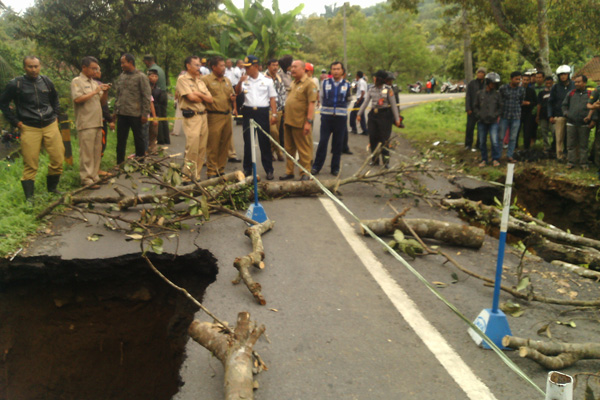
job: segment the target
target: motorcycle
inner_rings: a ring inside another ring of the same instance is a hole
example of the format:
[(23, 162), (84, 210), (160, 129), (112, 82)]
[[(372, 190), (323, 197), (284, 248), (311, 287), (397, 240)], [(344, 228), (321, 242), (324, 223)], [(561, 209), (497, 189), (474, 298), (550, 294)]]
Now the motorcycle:
[(455, 93), (464, 92), (465, 90), (465, 86), (461, 84), (461, 85), (450, 83), (452, 82), (445, 82), (441, 87), (440, 89), (441, 93)]
[(423, 88), (422, 82), (418, 81), (417, 80), (416, 84), (408, 84), (408, 92), (411, 93), (418, 93), (422, 92)]

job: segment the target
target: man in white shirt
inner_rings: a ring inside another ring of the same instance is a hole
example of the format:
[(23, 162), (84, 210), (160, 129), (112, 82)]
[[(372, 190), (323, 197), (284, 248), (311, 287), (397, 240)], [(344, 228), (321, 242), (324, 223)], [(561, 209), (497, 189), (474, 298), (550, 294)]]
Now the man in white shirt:
[(358, 110), (361, 106), (367, 93), (368, 86), (364, 78), (364, 75), (362, 71), (358, 71), (356, 75), (356, 82), (357, 88), (356, 97), (356, 101), (353, 106), (353, 110), (350, 115), (350, 121), (351, 133), (357, 134), (358, 133), (362, 135), (368, 135), (367, 131), (365, 118), (362, 118), (360, 122), (362, 132), (359, 133), (357, 130), (356, 121)]
[(225, 73), (224, 76), (228, 78), (233, 86), (234, 88), (237, 84), (239, 80), (240, 75), (239, 77), (235, 72), (235, 67), (233, 67), (233, 62), (231, 59), (227, 59), (225, 63), (226, 67)]
[(201, 58), (201, 62), (200, 71), (201, 75), (206, 76), (204, 75), (208, 75), (211, 73), (209, 69), (207, 67), (207, 59), (205, 58)]
[[(253, 130), (249, 123), (252, 118), (267, 134), (270, 130), (270, 125), (276, 122), (277, 118), (277, 110), (276, 101), (277, 93), (272, 80), (259, 73), (259, 61), (257, 57), (250, 55), (244, 59), (244, 65), (246, 68), (246, 74), (241, 77), (236, 87), (236, 93), (244, 93), (243, 126), (244, 150), (243, 165), (244, 173), (249, 176), (252, 172), (251, 147), (251, 135)], [(270, 140), (259, 128), (257, 134), (258, 142), (261, 152), (261, 159), (262, 165), (266, 173), (266, 180), (273, 180), (273, 163)], [(268, 118), (270, 109), (272, 117)]]

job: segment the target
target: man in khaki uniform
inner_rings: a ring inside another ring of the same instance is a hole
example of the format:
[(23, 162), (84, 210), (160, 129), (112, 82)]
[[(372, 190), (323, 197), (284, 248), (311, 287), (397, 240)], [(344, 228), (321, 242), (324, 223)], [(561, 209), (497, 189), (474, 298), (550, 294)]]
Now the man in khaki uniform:
[[(79, 76), (73, 79), (71, 83), (71, 96), (73, 100), (80, 152), (79, 162), (80, 166), (80, 178), (82, 186), (87, 186), (99, 180), (98, 174), (100, 167), (102, 148), (102, 129), (103, 123), (102, 104), (106, 104), (109, 86), (108, 84), (98, 85), (94, 78), (99, 68), (98, 60), (90, 56), (82, 58), (81, 65), (82, 70)], [(93, 185), (90, 189), (99, 189), (100, 185)]]
[[(284, 142), (286, 151), (293, 156), (298, 152), (299, 154), (299, 162), (307, 171), (311, 170), (313, 148), (312, 129), (315, 107), (318, 89), (313, 82), (305, 73), (305, 62), (296, 59), (292, 64), (291, 69), (291, 73), (293, 80), (285, 105), (284, 134)], [(278, 179), (282, 180), (289, 180), (294, 178), (294, 164), (292, 160), (288, 159), (286, 165), (286, 174)], [(303, 171), (301, 171), (301, 181), (309, 180), (309, 176)]]
[(186, 137), (185, 158), (185, 164), (184, 172), (189, 173), (194, 180), (200, 179), (200, 173), (206, 157), (206, 150), (208, 135), (208, 128), (205, 103), (213, 103), (213, 99), (201, 77), (200, 70), (200, 60), (198, 56), (190, 56), (185, 59), (184, 66), (187, 72), (183, 75), (180, 75), (177, 81), (176, 90), (180, 94), (179, 104), (184, 118), (183, 123), (183, 129)]
[(232, 104), (236, 97), (233, 88), (229, 79), (224, 76), (225, 70), (225, 60), (221, 57), (217, 56), (210, 59), (210, 65), (213, 72), (209, 75), (203, 76), (202, 80), (206, 85), (213, 99), (213, 103), (206, 105), (207, 112), (208, 130), (209, 132), (207, 144), (207, 176), (210, 178), (223, 174), (228, 159), (229, 147), (232, 135)]

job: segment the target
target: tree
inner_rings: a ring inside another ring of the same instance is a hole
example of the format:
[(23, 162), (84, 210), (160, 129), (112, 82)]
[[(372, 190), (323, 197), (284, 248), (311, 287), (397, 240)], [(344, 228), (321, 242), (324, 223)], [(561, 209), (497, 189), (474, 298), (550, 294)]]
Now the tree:
[(228, 23), (223, 25), (218, 43), (216, 39), (211, 38), (212, 51), (207, 54), (217, 54), (227, 56), (242, 57), (251, 53), (257, 56), (263, 62), (287, 53), (295, 51), (301, 46), (294, 28), (294, 23), (297, 16), (302, 10), (305, 5), (301, 4), (291, 11), (284, 13), (280, 12), (277, 0), (272, 1), (272, 11), (262, 5), (262, 0), (258, 0), (253, 3), (249, 0), (245, 0), (244, 6), (241, 10), (234, 6), (231, 0), (223, 0), (226, 8), (223, 12), (229, 19)]
[(142, 1), (126, 0), (91, 0), (87, 1), (69, 0), (38, 0), (35, 7), (30, 8), (23, 17), (13, 16), (21, 21), (17, 34), (22, 37), (36, 41), (40, 49), (54, 65), (59, 72), (73, 68), (78, 68), (81, 57), (92, 54), (99, 59), (103, 72), (103, 78), (107, 81), (114, 80), (120, 72), (119, 59), (123, 52), (136, 52), (154, 43), (159, 37), (160, 29), (155, 29), (163, 22), (175, 27), (180, 26), (185, 15), (200, 16), (216, 8), (217, 0), (187, 0), (175, 1), (153, 0)]

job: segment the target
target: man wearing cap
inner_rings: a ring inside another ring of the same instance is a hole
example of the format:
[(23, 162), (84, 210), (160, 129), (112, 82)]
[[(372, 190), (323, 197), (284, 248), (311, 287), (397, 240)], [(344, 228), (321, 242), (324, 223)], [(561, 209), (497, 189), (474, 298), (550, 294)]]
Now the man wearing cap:
[[(299, 156), (299, 162), (305, 170), (310, 171), (312, 162), (312, 150), (313, 146), (312, 133), (313, 121), (318, 89), (305, 73), (305, 62), (300, 60), (294, 60), (291, 66), (291, 75), (294, 80), (291, 85), (285, 106), (284, 136), (285, 150), (293, 156), (298, 152)], [(280, 177), (280, 180), (288, 180), (294, 178), (294, 164), (292, 160), (288, 159), (286, 165), (286, 174)], [(301, 171), (301, 181), (310, 180), (309, 176), (303, 171)]]
[(320, 94), (319, 89), (320, 91), (320, 84), (318, 78), (314, 77), (314, 67), (312, 63), (306, 63), (305, 70), (305, 71), (307, 75), (313, 82), (317, 88), (317, 100), (316, 107), (318, 108), (320, 105)]
[[(475, 101), (477, 93), (485, 88), (484, 77), (485, 79), (486, 70), (483, 66), (477, 69), (476, 78), (467, 84), (465, 102), (465, 108), (467, 115), (467, 122), (465, 134), (465, 149), (470, 150), (473, 146), (473, 137), (475, 128), (477, 124), (477, 118), (474, 112)], [(475, 147), (478, 147), (478, 139), (476, 145)]]
[[(275, 123), (277, 116), (276, 100), (277, 94), (272, 80), (259, 73), (259, 61), (257, 57), (250, 55), (244, 59), (243, 67), (246, 67), (246, 74), (241, 77), (236, 88), (236, 92), (244, 94), (243, 128), (244, 148), (243, 168), (246, 175), (252, 174), (251, 135), (255, 129), (250, 126), (250, 119), (254, 120), (260, 127), (257, 131), (258, 143), (260, 148), (262, 165), (266, 173), (266, 180), (272, 180), (274, 171), (270, 140), (263, 132), (270, 132), (270, 127), (271, 123)], [(271, 112), (272, 118), (269, 118), (269, 109)]]
[[(378, 70), (375, 75), (375, 83), (368, 91), (364, 102), (361, 106), (356, 119), (360, 122), (361, 118), (367, 106), (372, 106), (368, 116), (368, 130), (371, 152), (373, 153), (380, 143), (382, 147), (381, 154), (383, 161), (384, 167), (388, 168), (389, 160), (389, 152), (387, 148), (388, 143), (391, 133), (391, 124), (395, 123), (396, 126), (400, 127), (400, 118), (398, 109), (392, 88), (384, 83), (388, 76), (386, 71), (382, 70)], [(372, 159), (371, 165), (379, 165), (379, 155), (374, 159)]]
[(214, 102), (206, 105), (207, 113), (208, 128), (209, 132), (207, 144), (207, 177), (210, 178), (223, 174), (228, 157), (228, 149), (232, 134), (232, 110), (235, 114), (235, 109), (232, 105), (236, 97), (234, 91), (228, 78), (224, 76), (225, 70), (225, 62), (222, 57), (216, 56), (211, 59), (210, 64), (213, 73), (202, 78), (213, 98)]
[(344, 138), (346, 134), (348, 107), (351, 95), (351, 89), (350, 85), (344, 78), (344, 68), (342, 62), (336, 61), (331, 64), (331, 69), (333, 77), (326, 80), (322, 83), (321, 98), (321, 112), (320, 139), (311, 173), (314, 175), (318, 174), (324, 164), (327, 153), (327, 149), (330, 135), (332, 135), (332, 145), (331, 174), (337, 176), (340, 171), (340, 163), (343, 146)]
[(201, 60), (200, 72), (202, 76), (205, 76), (210, 74), (210, 70), (207, 67), (207, 59), (203, 57)]
[(180, 94), (179, 104), (184, 118), (183, 123), (183, 130), (186, 137), (185, 158), (184, 172), (190, 174), (193, 180), (198, 180), (206, 157), (206, 150), (208, 135), (206, 108), (205, 104), (212, 103), (213, 99), (204, 82), (202, 81), (200, 71), (200, 60), (198, 56), (188, 56), (184, 62), (185, 74), (179, 76), (176, 86), (176, 91)]

